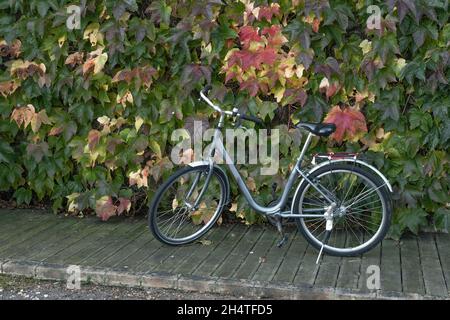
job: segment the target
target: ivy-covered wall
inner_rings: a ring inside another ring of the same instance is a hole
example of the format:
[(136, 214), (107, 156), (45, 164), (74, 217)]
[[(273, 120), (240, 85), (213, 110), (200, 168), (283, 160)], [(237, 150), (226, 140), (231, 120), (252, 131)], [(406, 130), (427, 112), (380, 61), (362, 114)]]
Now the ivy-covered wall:
[[(235, 106), (261, 117), (272, 127), (280, 129), (280, 170), (278, 176), (259, 176), (255, 166), (242, 167), (242, 171), (259, 200), (266, 203), (273, 199), (271, 188), (273, 180), (279, 182), (278, 192), (282, 187), (282, 177), (289, 171), (289, 165), (299, 153), (300, 135), (291, 125), (299, 120), (336, 122), (338, 130), (330, 140), (314, 140), (314, 151), (364, 151), (367, 159), (387, 175), (394, 187), (395, 214), (391, 235), (397, 237), (407, 230), (415, 232), (426, 226), (444, 228), (449, 215), (449, 137), (450, 22), (447, 0), (392, 0), (382, 1), (360, 0), (284, 0), (278, 1), (164, 0), (70, 1), (0, 0), (0, 194), (3, 200), (24, 204), (49, 203), (55, 210), (66, 209), (72, 212), (95, 212), (105, 220), (112, 215), (134, 212), (145, 207), (155, 188), (175, 168), (169, 158), (171, 146), (169, 138), (173, 129), (191, 126), (194, 119), (215, 122), (214, 113), (198, 100), (198, 90), (208, 83), (213, 85), (212, 96), (226, 108)], [(249, 223), (259, 221), (234, 188), (233, 211)]]

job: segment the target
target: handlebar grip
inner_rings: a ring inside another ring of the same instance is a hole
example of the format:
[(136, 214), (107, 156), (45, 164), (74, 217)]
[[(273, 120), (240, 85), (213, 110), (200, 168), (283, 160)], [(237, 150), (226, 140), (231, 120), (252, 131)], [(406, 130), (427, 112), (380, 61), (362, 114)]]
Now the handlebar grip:
[(261, 119), (250, 115), (242, 114), (240, 116), (241, 120), (242, 119), (253, 122), (262, 126), (265, 126), (264, 121)]
[(212, 85), (208, 85), (203, 88), (202, 93), (206, 95), (208, 92), (209, 91), (212, 89)]

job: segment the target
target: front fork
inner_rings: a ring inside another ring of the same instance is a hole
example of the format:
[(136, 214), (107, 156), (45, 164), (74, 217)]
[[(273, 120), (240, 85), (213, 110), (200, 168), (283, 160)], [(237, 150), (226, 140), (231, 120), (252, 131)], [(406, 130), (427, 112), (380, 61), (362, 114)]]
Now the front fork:
[(188, 200), (194, 191), (203, 173), (204, 172), (199, 172), (196, 177), (190, 188), (190, 189), (185, 197), (184, 202), (191, 212), (196, 211), (204, 194), (208, 187), (213, 173), (214, 167), (214, 163), (211, 157), (209, 160), (209, 169), (204, 186), (202, 188), (197, 198), (194, 202), (193, 204), (189, 203)]

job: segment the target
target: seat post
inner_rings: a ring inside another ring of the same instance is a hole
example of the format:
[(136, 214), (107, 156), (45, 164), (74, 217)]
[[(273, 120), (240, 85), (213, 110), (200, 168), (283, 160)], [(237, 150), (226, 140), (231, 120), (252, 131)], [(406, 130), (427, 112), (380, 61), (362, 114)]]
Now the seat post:
[(312, 133), (309, 133), (306, 140), (304, 144), (300, 155), (297, 161), (296, 167), (300, 169), (301, 163), (306, 152), (311, 142), (313, 135)]

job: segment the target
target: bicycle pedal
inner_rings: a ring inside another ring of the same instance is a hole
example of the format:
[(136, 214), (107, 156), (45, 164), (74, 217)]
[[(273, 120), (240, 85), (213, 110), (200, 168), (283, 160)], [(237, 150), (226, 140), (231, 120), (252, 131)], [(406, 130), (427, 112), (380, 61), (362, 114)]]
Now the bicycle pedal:
[(279, 242), (278, 241), (277, 247), (280, 248), (288, 241), (288, 236), (286, 235), (285, 234)]

